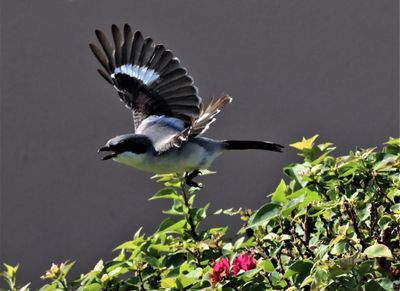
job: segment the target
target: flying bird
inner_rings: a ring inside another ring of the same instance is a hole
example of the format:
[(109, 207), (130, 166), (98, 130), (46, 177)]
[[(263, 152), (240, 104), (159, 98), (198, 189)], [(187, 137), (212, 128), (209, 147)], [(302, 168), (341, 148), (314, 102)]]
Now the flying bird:
[(95, 32), (101, 47), (91, 43), (90, 48), (102, 66), (98, 71), (103, 78), (116, 89), (120, 99), (132, 113), (134, 125), (134, 133), (123, 134), (112, 138), (97, 151), (108, 153), (101, 159), (106, 160), (111, 159), (115, 161), (141, 170), (158, 174), (167, 173), (175, 173), (186, 174), (187, 185), (198, 186), (192, 179), (199, 174), (199, 170), (209, 168), (213, 161), (224, 152), (228, 150), (241, 150), (256, 149), (281, 152), (283, 146), (275, 143), (264, 141), (240, 140), (216, 140), (204, 137), (203, 134), (215, 120), (222, 107), (232, 101), (232, 97), (224, 96), (212, 100), (205, 106), (194, 85), (192, 78), (171, 51), (167, 49), (161, 44), (156, 44), (151, 37), (144, 38), (140, 31), (133, 32), (129, 25), (125, 24), (122, 32), (115, 24), (111, 27), (113, 42), (109, 42), (105, 34), (99, 30)]

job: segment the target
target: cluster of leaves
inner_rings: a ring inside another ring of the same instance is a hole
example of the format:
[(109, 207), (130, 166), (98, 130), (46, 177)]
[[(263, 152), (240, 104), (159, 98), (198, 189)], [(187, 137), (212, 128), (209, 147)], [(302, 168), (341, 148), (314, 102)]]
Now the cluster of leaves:
[[(391, 139), (381, 152), (374, 149), (357, 149), (345, 156), (335, 157), (330, 154), (335, 149), (332, 143), (313, 145), (317, 136), (290, 145), (300, 151), (304, 161), (287, 166), (284, 170), (288, 178), (281, 181), (267, 203), (257, 210), (220, 210), (212, 214), (238, 215), (245, 223), (233, 240), (226, 236), (227, 227), (219, 227), (200, 231), (199, 224), (207, 218), (209, 205), (194, 207), (194, 200), (200, 188), (185, 186), (185, 177), (173, 174), (155, 177), (166, 186), (150, 199), (170, 199), (173, 207), (163, 212), (168, 215), (154, 234), (147, 236), (139, 229), (131, 240), (117, 247), (118, 257), (108, 262), (99, 261), (91, 271), (74, 280), (67, 280), (67, 274), (73, 263), (54, 264), (42, 278), (50, 280), (41, 290), (171, 290), (342, 290), (395, 290), (400, 287), (400, 139)], [(15, 286), (15, 268), (6, 265), (7, 270), (3, 274), (12, 290), (18, 290)], [(24, 286), (21, 290), (28, 290), (28, 286)]]

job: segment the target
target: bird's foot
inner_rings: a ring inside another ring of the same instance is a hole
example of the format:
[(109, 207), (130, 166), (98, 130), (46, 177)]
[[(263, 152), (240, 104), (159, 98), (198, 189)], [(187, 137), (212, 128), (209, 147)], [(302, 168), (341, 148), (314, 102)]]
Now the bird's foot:
[(191, 172), (192, 173), (186, 172), (185, 177), (185, 181), (188, 186), (192, 187), (201, 188), (202, 186), (202, 185), (192, 180), (195, 178), (200, 174), (201, 174), (201, 171), (197, 170), (193, 170), (195, 171)]

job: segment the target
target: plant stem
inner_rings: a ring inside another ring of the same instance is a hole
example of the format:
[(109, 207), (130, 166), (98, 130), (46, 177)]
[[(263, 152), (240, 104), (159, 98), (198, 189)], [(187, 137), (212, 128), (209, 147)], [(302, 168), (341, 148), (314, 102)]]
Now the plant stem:
[(140, 290), (144, 291), (145, 290), (144, 286), (143, 277), (142, 279), (141, 269), (138, 270), (138, 275), (140, 282)]
[[(312, 250), (309, 247), (307, 243), (303, 240), (301, 238), (295, 231), (292, 231), (292, 233), (293, 237), (300, 241), (306, 250), (309, 256), (313, 258), (314, 258), (314, 254)], [(298, 249), (301, 256), (303, 257), (303, 254), (301, 253), (301, 249), (295, 245)]]
[[(312, 218), (307, 215), (309, 214), (306, 214), (304, 224), (304, 243), (307, 247), (309, 244), (309, 243), (311, 232), (313, 227), (313, 223)], [(307, 205), (307, 212), (310, 210), (311, 206), (310, 204), (308, 207)]]
[(345, 209), (349, 216), (352, 221), (354, 229), (355, 232), (358, 238), (359, 238), (362, 245), (365, 246), (365, 241), (364, 243), (363, 237), (360, 232), (358, 227), (358, 223), (353, 209), (348, 203), (344, 203)]
[[(391, 241), (391, 233), (392, 229), (389, 227), (381, 231), (381, 243), (385, 245), (392, 251), (391, 244), (390, 239)], [(381, 258), (377, 258), (377, 261), (380, 268), (386, 272), (389, 277), (391, 276), (390, 268), (391, 264), (390, 261), (386, 260), (387, 259), (383, 257)]]
[(198, 236), (196, 232), (195, 226), (193, 220), (192, 214), (192, 210), (187, 193), (185, 187), (185, 181), (186, 180), (182, 179), (181, 184), (181, 190), (185, 205), (187, 209), (186, 219), (188, 222), (190, 227), (190, 231), (193, 238), (193, 239), (197, 240)]

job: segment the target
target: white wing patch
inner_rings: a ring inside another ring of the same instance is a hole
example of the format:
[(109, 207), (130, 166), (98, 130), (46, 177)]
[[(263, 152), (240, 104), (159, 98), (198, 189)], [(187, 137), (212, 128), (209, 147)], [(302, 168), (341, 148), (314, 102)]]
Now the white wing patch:
[(132, 77), (142, 81), (144, 84), (148, 86), (160, 77), (160, 75), (152, 69), (148, 69), (148, 67), (129, 64), (126, 64), (116, 68), (111, 76), (113, 78), (115, 74), (122, 73), (122, 74), (126, 74)]

